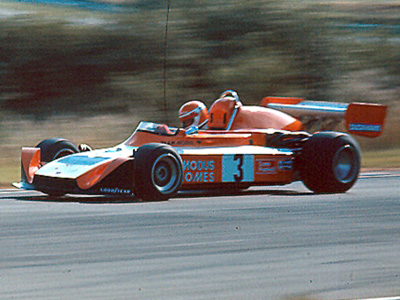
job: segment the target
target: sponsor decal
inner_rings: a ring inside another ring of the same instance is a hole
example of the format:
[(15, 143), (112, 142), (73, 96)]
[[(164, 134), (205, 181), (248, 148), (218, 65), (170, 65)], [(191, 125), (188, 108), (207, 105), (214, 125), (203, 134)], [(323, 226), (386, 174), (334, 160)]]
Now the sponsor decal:
[(189, 146), (194, 145), (194, 141), (161, 141), (161, 143), (167, 144), (173, 146)]
[(215, 163), (214, 160), (185, 160), (183, 163), (184, 171), (188, 170), (195, 171), (202, 171), (204, 170), (209, 171), (207, 170), (213, 171), (215, 167)]
[(279, 161), (279, 170), (288, 171), (292, 170), (293, 168), (293, 161), (289, 159), (290, 160), (287, 160)]
[(374, 132), (381, 132), (382, 128), (381, 129), (381, 125), (371, 124), (355, 123), (351, 123), (349, 126), (349, 130), (351, 131), (355, 131)]
[(188, 183), (197, 183), (214, 182), (215, 178), (214, 174), (215, 164), (215, 160), (183, 160), (184, 177), (184, 181)]
[(200, 183), (209, 182), (214, 182), (215, 178), (214, 177), (214, 173), (212, 172), (198, 172), (194, 173), (190, 172), (186, 172), (184, 176), (185, 183), (186, 182), (196, 182)]
[(276, 162), (275, 160), (267, 159), (256, 159), (256, 173), (259, 174), (276, 174), (277, 171), (276, 166)]
[(113, 194), (123, 194), (128, 195), (126, 194), (131, 194), (131, 190), (127, 189), (115, 188), (111, 188), (107, 187), (105, 188), (100, 188), (100, 192), (104, 193)]

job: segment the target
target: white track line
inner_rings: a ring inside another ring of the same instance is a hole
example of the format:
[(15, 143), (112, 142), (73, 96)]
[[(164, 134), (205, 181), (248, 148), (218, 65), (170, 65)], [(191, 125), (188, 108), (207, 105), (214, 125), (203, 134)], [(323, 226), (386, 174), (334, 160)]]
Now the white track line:
[(30, 190), (14, 189), (10, 188), (12, 189), (0, 189), (0, 194), (6, 194), (23, 193), (29, 193), (33, 192)]
[(390, 297), (376, 298), (360, 299), (356, 299), (359, 300), (400, 300), (400, 296), (396, 296), (394, 297)]
[[(400, 172), (398, 171), (391, 171), (393, 172), (387, 171), (365, 171), (360, 173), (359, 178), (381, 178), (394, 177), (398, 177), (400, 176)], [(386, 300), (385, 298), (382, 299)], [(390, 298), (388, 299), (390, 300)]]

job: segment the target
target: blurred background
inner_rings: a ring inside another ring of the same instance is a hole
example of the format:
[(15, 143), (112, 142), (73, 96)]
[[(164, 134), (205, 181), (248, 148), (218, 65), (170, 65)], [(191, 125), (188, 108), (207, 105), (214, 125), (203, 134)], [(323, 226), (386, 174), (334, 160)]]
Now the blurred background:
[[(60, 0), (0, 1), (0, 183), (6, 185), (19, 180), (20, 152), (21, 146), (34, 146), (44, 138), (60, 136), (77, 143), (87, 143), (96, 148), (115, 145), (127, 138), (142, 119), (178, 125), (177, 110), (188, 99), (202, 99), (208, 106), (226, 89), (236, 90), (244, 104), (258, 104), (266, 95), (302, 97), (315, 100), (346, 102), (374, 102), (390, 106), (384, 135), (376, 139), (358, 139), (364, 152), (363, 167), (400, 167), (400, 105), (398, 100), (400, 95), (400, 5), (398, 1), (359, 0), (333, 1), (300, 0), (296, 1), (228, 0), (170, 0), (167, 49), (165, 44), (167, 1), (147, 0), (112, 0), (108, 1)], [(166, 80), (166, 106), (164, 100), (164, 73)], [(164, 72), (164, 52), (168, 55)]]

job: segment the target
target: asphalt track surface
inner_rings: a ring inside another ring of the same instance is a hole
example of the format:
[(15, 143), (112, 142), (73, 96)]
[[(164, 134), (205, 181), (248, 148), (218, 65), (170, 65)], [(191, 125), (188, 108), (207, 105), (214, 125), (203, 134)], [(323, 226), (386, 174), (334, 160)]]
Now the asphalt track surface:
[(282, 187), (252, 188), (238, 195), (220, 194), (184, 194), (165, 202), (144, 203), (117, 198), (70, 197), (50, 199), (40, 193), (12, 190), (0, 190), (0, 299), (315, 299), (347, 299), (400, 296), (400, 173), (365, 173), (350, 191), (344, 194), (326, 195), (313, 195), (300, 182)]

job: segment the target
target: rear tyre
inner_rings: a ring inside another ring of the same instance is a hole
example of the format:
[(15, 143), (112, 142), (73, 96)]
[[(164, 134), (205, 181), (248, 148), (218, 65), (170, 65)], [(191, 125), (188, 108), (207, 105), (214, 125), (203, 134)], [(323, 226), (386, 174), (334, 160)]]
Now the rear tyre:
[(135, 154), (134, 190), (136, 196), (147, 201), (153, 201), (166, 200), (174, 196), (178, 191), (182, 183), (183, 177), (183, 164), (180, 156), (171, 146), (157, 143), (150, 143), (139, 148)]
[(36, 147), (41, 149), (41, 162), (47, 163), (59, 158), (72, 154), (80, 152), (77, 146), (73, 143), (69, 141), (62, 138), (51, 138), (43, 141), (39, 143)]
[(344, 133), (332, 132), (323, 132), (312, 135), (304, 144), (299, 160), (300, 175), (303, 182), (308, 188), (316, 193), (344, 193), (352, 187), (358, 178), (361, 162), (361, 152), (358, 143), (350, 136)]

